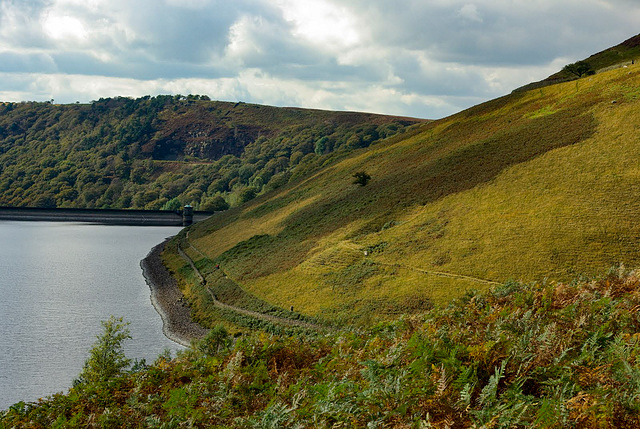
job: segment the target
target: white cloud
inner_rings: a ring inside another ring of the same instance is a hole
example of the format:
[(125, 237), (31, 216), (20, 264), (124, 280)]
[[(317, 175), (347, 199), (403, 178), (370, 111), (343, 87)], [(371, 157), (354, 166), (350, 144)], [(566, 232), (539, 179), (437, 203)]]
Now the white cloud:
[(282, 10), (284, 18), (293, 24), (294, 28), (292, 35), (296, 37), (300, 37), (324, 49), (336, 49), (355, 45), (361, 40), (357, 28), (355, 15), (348, 9), (341, 5), (322, 0), (278, 0), (277, 3)]
[(57, 40), (64, 40), (73, 39), (81, 41), (86, 39), (87, 36), (87, 32), (82, 22), (76, 18), (66, 15), (62, 16), (50, 15), (44, 19), (42, 24), (45, 34), (50, 37)]

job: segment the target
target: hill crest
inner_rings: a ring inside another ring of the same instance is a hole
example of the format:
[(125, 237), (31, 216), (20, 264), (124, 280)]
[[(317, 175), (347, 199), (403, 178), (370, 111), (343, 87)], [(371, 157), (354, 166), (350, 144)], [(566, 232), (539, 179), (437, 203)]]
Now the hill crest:
[(576, 63), (568, 65), (563, 69), (540, 81), (529, 83), (513, 91), (525, 91), (542, 87), (575, 80), (581, 77), (580, 75), (570, 71), (572, 65), (577, 64), (581, 64), (594, 73), (597, 73), (635, 63), (636, 60), (640, 59), (640, 34), (630, 38), (615, 46), (604, 50), (592, 55), (587, 58)]

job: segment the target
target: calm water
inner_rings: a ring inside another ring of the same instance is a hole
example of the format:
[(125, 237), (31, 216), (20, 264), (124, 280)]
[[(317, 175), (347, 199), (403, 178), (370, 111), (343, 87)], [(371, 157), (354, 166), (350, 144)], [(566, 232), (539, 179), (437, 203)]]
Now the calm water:
[(133, 338), (124, 344), (127, 357), (152, 361), (167, 348), (174, 351), (182, 348), (162, 335), (162, 320), (150, 303), (150, 291), (144, 280), (139, 263), (155, 245), (179, 231), (178, 227), (145, 227), (111, 226), (50, 222), (14, 222), (0, 221), (0, 411), (21, 400), (30, 401), (68, 389), (81, 370), (89, 350), (102, 330), (100, 321), (108, 319), (112, 315), (123, 318), (130, 323), (129, 328)]

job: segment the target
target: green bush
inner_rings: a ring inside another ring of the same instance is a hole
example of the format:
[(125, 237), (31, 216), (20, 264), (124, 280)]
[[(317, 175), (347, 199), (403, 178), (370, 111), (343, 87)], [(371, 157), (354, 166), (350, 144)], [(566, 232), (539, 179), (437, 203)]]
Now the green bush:
[(178, 198), (176, 197), (177, 198), (173, 198), (165, 203), (164, 204), (161, 209), (162, 210), (174, 211), (183, 209), (182, 208), (182, 204)]
[(91, 349), (87, 360), (80, 375), (80, 382), (90, 383), (107, 381), (122, 374), (125, 369), (129, 366), (131, 361), (125, 357), (122, 345), (124, 341), (131, 338), (130, 332), (127, 327), (128, 323), (123, 323), (123, 319), (112, 316), (106, 321), (101, 322), (104, 329), (103, 335), (97, 336), (98, 339)]
[(355, 178), (354, 179), (353, 183), (362, 186), (366, 186), (372, 177), (364, 171), (360, 171), (362, 172), (356, 172), (351, 176)]
[(209, 198), (204, 199), (204, 201), (200, 204), (199, 209), (202, 211), (214, 211), (212, 212), (223, 211), (229, 209), (229, 205), (223, 197), (219, 195)]
[(249, 187), (250, 188), (246, 188), (240, 192), (239, 197), (239, 201), (240, 203), (244, 203), (249, 201), (253, 199), (257, 196), (257, 191), (255, 188)]
[(208, 333), (198, 344), (197, 348), (204, 354), (210, 356), (214, 356), (220, 351), (228, 349), (232, 343), (231, 337), (227, 330), (221, 325), (215, 325)]

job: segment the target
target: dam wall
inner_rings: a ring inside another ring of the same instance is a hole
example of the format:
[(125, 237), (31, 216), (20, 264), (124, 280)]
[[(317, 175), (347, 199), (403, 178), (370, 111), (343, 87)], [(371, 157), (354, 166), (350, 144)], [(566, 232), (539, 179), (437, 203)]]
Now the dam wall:
[(149, 210), (90, 209), (57, 209), (13, 207), (0, 207), (0, 220), (25, 221), (47, 221), (80, 222), (103, 224), (141, 226), (187, 226), (210, 217), (214, 212), (207, 212), (191, 211), (189, 207), (184, 210), (171, 211)]

